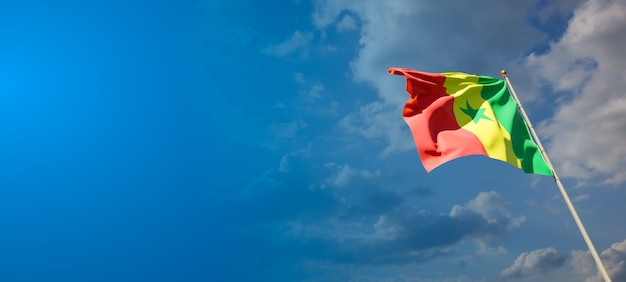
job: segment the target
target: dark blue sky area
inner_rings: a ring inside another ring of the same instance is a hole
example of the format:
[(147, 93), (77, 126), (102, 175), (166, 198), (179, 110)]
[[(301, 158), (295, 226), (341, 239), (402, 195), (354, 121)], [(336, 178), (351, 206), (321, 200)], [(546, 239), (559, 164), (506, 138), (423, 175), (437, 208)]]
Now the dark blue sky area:
[(216, 216), (211, 210), (216, 201), (209, 194), (216, 159), (222, 159), (226, 150), (214, 150), (211, 145), (215, 138), (204, 103), (207, 95), (198, 78), (207, 74), (198, 62), (203, 8), (199, 3), (169, 1), (0, 1), (0, 219), (0, 281), (209, 281), (214, 254), (212, 237)]

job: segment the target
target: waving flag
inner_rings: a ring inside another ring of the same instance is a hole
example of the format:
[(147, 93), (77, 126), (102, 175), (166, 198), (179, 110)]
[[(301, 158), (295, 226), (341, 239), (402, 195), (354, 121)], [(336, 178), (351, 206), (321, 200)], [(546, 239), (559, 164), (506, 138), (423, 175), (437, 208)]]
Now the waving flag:
[(479, 76), (456, 72), (436, 74), (423, 72), (402, 68), (389, 68), (389, 74), (404, 75), (407, 80), (407, 92), (411, 95), (404, 107), (403, 116), (411, 131), (424, 167), (428, 172), (448, 161), (470, 155), (484, 155), (491, 158), (503, 161), (528, 173), (547, 175), (552, 175), (552, 171), (543, 158), (535, 142), (531, 139), (528, 128), (518, 112), (516, 103), (510, 95), (504, 80), (486, 76)]

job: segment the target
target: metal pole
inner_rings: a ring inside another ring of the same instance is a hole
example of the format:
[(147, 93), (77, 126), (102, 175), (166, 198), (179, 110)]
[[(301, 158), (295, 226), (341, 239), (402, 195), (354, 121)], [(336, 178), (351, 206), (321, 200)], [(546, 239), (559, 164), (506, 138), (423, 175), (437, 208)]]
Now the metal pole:
[(502, 69), (501, 73), (505, 80), (513, 98), (517, 104), (521, 114), (529, 129), (532, 136), (537, 144), (541, 154), (552, 171), (554, 179), (578, 227), (594, 259), (597, 266), (605, 281), (606, 282), (612, 282), (589, 236), (570, 199), (548, 156), (537, 135), (532, 124), (529, 119), (517, 95), (510, 82), (506, 71)]

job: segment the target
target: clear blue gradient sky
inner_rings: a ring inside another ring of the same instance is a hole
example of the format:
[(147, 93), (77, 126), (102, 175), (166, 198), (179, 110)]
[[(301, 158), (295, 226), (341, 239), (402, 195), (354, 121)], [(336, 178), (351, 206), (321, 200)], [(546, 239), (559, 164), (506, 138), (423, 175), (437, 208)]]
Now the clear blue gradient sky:
[(622, 143), (626, 136), (626, 73), (626, 4), (617, 0), (542, 1), (475, 1), (471, 2), (314, 0), (256, 1), (0, 1), (0, 281), (599, 281), (590, 255), (551, 177), (531, 176), (500, 162), (477, 156), (456, 160), (426, 174), (400, 112), (406, 97), (404, 79), (386, 74), (389, 67), (406, 67), (433, 72), (458, 71), (496, 76), (505, 68), (539, 132), (615, 282), (626, 278), (626, 226), (622, 223), (626, 208), (626, 150)]

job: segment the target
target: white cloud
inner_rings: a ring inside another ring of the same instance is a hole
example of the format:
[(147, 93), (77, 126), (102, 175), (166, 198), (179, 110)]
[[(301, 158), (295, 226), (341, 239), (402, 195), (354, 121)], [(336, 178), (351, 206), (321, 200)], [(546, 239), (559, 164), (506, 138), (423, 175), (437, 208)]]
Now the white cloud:
[(277, 56), (284, 56), (301, 49), (306, 51), (306, 47), (313, 38), (313, 33), (300, 33), (299, 31), (295, 31), (292, 36), (288, 39), (282, 42), (268, 47), (263, 50), (266, 53)]
[[(403, 103), (405, 98), (400, 92), (387, 92), (398, 88), (388, 88), (399, 83), (395, 80), (389, 77), (386, 71), (390, 66), (423, 68), (427, 71), (444, 71), (461, 70), (484, 73), (489, 70), (497, 75), (505, 62), (520, 55), (519, 51), (531, 48), (545, 38), (543, 34), (529, 25), (524, 14), (519, 12), (533, 8), (535, 1), (511, 2), (480, 1), (471, 3), (459, 2), (442, 3), (438, 2), (422, 2), (397, 0), (393, 1), (321, 1), (317, 11), (314, 15), (314, 21), (320, 29), (329, 26), (345, 9), (353, 12), (362, 22), (359, 56), (352, 62), (355, 80), (373, 83), (380, 91), (380, 95), (385, 101)], [(441, 17), (442, 13), (448, 16)]]
[(608, 178), (604, 183), (617, 184), (626, 181), (626, 171), (622, 169), (626, 164), (626, 147), (622, 145), (626, 136), (626, 73), (622, 70), (626, 64), (626, 2), (614, 0), (590, 0), (576, 10), (563, 37), (550, 45), (549, 51), (544, 54), (531, 54), (528, 58), (528, 65), (533, 68), (538, 76), (544, 77), (554, 89), (571, 93), (559, 106), (554, 117), (541, 126), (541, 132), (549, 138), (548, 151), (559, 172), (564, 176), (582, 180), (600, 176)]
[(568, 257), (566, 254), (558, 253), (553, 247), (535, 250), (528, 253), (523, 253), (517, 257), (513, 265), (505, 269), (501, 273), (501, 277), (504, 279), (510, 279), (534, 276), (544, 274), (561, 266), (565, 263)]
[(504, 211), (503, 206), (508, 202), (504, 198), (494, 191), (489, 192), (482, 192), (474, 199), (467, 203), (467, 208), (483, 215), (484, 216), (489, 216), (490, 212), (496, 209), (500, 211)]
[(477, 197), (471, 200), (463, 206), (455, 205), (450, 212), (450, 216), (456, 216), (464, 213), (467, 211), (475, 212), (481, 215), (486, 219), (491, 219), (496, 212), (501, 215), (507, 217), (509, 216), (508, 211), (503, 207), (507, 202), (500, 194), (494, 191), (489, 192), (483, 192), (479, 193)]
[[(498, 223), (507, 230), (519, 227), (525, 220), (524, 216), (512, 218), (509, 212), (504, 207), (508, 202), (498, 192), (493, 191), (489, 192), (480, 192), (477, 197), (471, 200), (464, 205), (454, 205), (448, 216), (455, 217), (463, 217), (469, 214), (479, 214), (486, 222), (493, 223)], [(469, 236), (465, 239), (475, 242), (478, 247), (478, 253), (485, 254), (500, 254), (507, 252), (502, 246), (494, 247), (490, 247), (489, 244), (491, 237), (479, 232), (478, 234)]]
[[(601, 258), (606, 269), (612, 281), (626, 281), (626, 239), (624, 241), (612, 244), (611, 247), (605, 250), (601, 254)], [(588, 251), (572, 251), (572, 260), (571, 264), (575, 271), (584, 274), (590, 274), (597, 273), (596, 275), (588, 278), (585, 282), (600, 282), (604, 281), (601, 275), (597, 272), (595, 263), (591, 255)]]

